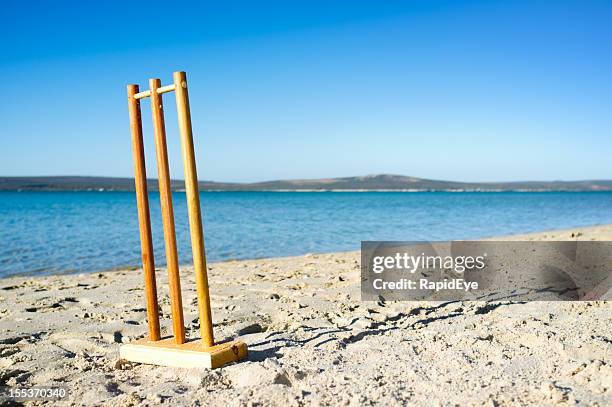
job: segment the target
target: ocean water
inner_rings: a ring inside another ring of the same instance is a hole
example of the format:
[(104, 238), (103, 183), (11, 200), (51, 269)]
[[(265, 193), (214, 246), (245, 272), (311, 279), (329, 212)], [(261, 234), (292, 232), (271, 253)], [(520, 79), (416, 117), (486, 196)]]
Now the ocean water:
[[(401, 193), (372, 192), (342, 193), (207, 192), (201, 194), (207, 256), (209, 261), (298, 255), (313, 252), (329, 252), (359, 249), (361, 240), (432, 240), (473, 239), (491, 236), (608, 223), (612, 223), (612, 193), (604, 192), (520, 193), (447, 193), (443, 192)], [(134, 192), (0, 192), (0, 276), (98, 271), (141, 264), (139, 236), (135, 196)], [(185, 193), (173, 193), (175, 223), (181, 264), (191, 263), (191, 256)], [(162, 227), (158, 193), (150, 193), (150, 202), (156, 265), (165, 265)]]

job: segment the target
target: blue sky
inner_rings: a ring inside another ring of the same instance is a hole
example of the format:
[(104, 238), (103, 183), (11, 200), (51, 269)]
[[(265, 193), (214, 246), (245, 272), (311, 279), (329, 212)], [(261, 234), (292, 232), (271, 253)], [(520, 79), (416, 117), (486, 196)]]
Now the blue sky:
[[(133, 176), (125, 84), (134, 83), (146, 86), (150, 77), (160, 77), (164, 85), (171, 81), (173, 70), (187, 70), (200, 180), (235, 181), (328, 177), (391, 173), (428, 178), (467, 181), (612, 179), (612, 1), (435, 1), (179, 2), (7, 2), (2, 7), (0, 70), (3, 92), (0, 113), (0, 175), (82, 175)], [(173, 95), (165, 96), (166, 119), (172, 178), (183, 178)], [(149, 176), (156, 176), (149, 104), (142, 102)]]

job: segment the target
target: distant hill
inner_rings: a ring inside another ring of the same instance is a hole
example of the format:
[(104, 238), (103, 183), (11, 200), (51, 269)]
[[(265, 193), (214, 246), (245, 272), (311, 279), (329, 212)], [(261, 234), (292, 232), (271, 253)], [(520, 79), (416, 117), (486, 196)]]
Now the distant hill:
[[(200, 181), (200, 189), (212, 191), (371, 191), (375, 190), (388, 191), (612, 191), (612, 180), (558, 181), (535, 181), (492, 183), (473, 183), (433, 180), (397, 175), (380, 174), (364, 176), (322, 179), (296, 180), (280, 180), (252, 183), (225, 183), (209, 181)], [(0, 190), (57, 191), (82, 191), (93, 190), (134, 191), (134, 182), (132, 178), (91, 177), (75, 176), (54, 176), (52, 177), (0, 177)], [(183, 190), (184, 182), (179, 180), (171, 180), (172, 190)], [(148, 183), (150, 191), (156, 191), (158, 188), (156, 179), (149, 179)]]

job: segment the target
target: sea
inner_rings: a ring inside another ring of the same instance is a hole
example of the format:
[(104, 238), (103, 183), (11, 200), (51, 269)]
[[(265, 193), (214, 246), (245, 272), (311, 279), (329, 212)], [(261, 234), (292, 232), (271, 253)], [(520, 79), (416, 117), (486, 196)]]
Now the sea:
[[(612, 192), (202, 192), (201, 198), (207, 259), (213, 261), (291, 256), (316, 253), (358, 250), (362, 240), (392, 240), (415, 241), (474, 239), (503, 235), (602, 224), (612, 224)], [(0, 276), (98, 272), (126, 267), (140, 267), (141, 259), (135, 192), (92, 191), (82, 192), (0, 192)], [(174, 192), (173, 199), (180, 264), (192, 264), (185, 192)], [(159, 194), (149, 193), (156, 265), (163, 266), (165, 262)]]

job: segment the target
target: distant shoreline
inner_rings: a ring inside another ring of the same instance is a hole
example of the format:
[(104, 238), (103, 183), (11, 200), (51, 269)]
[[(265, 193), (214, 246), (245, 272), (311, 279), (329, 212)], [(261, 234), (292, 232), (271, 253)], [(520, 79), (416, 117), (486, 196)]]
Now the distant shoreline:
[[(242, 193), (246, 192), (253, 193), (369, 193), (373, 192), (382, 193), (610, 193), (612, 190), (574, 190), (568, 189), (564, 190), (530, 189), (519, 189), (513, 190), (509, 189), (487, 190), (478, 189), (470, 190), (436, 190), (414, 189), (309, 189), (295, 189), (245, 190), (200, 189), (200, 193)], [(49, 193), (72, 192), (90, 192), (94, 193), (105, 192), (135, 192), (134, 190), (122, 189), (103, 189), (0, 189), (0, 193), (7, 192), (42, 192)], [(185, 189), (173, 189), (172, 193), (185, 193)], [(149, 190), (149, 192), (160, 192), (157, 190)]]
[[(585, 192), (612, 191), (612, 180), (552, 181), (479, 182), (461, 182), (425, 179), (400, 175), (381, 174), (373, 175), (339, 178), (294, 180), (279, 180), (251, 183), (240, 183), (205, 181), (199, 181), (200, 191), (220, 192), (233, 191), (256, 192), (553, 192)], [(44, 177), (0, 177), (0, 191), (134, 191), (134, 179), (128, 178), (73, 176), (46, 176)], [(184, 180), (171, 180), (171, 190), (180, 192), (184, 189)], [(157, 179), (147, 179), (148, 191), (158, 191)]]

